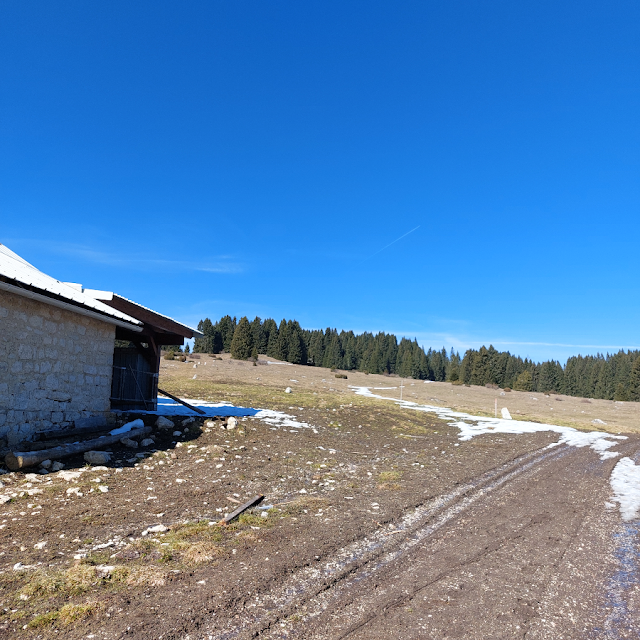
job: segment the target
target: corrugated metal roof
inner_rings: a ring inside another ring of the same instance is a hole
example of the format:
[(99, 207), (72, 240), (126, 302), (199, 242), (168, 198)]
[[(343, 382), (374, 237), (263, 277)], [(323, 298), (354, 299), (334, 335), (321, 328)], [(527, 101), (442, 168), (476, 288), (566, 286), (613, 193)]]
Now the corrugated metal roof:
[(102, 314), (136, 325), (143, 325), (140, 321), (108, 306), (90, 296), (83, 293), (72, 287), (45, 274), (16, 254), (4, 245), (0, 243), (0, 275), (16, 282), (50, 294), (58, 298), (75, 303)]

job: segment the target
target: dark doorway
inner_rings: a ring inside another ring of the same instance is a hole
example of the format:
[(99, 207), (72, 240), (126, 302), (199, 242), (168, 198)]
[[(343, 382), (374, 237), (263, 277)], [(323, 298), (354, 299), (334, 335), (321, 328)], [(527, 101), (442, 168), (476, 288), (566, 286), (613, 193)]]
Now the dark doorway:
[(145, 345), (141, 344), (124, 347), (116, 346), (114, 350), (111, 401), (112, 409), (131, 410), (148, 410), (155, 411), (157, 406), (158, 368), (155, 363), (155, 356), (149, 348), (145, 349)]

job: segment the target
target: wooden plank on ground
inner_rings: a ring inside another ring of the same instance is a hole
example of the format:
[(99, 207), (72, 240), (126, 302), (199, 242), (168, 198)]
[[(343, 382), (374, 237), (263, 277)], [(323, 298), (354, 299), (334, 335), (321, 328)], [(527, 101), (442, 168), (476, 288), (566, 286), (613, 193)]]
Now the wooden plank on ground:
[(239, 516), (245, 511), (259, 504), (264, 499), (264, 495), (258, 495), (253, 498), (247, 502), (243, 504), (230, 514), (225, 517), (222, 521), (226, 524), (230, 523), (232, 521)]

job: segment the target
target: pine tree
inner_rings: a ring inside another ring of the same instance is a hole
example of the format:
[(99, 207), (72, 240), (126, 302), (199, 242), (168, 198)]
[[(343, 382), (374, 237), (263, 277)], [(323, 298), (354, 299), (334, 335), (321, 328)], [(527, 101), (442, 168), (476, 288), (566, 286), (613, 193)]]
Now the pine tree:
[(211, 353), (210, 342), (210, 336), (213, 326), (211, 321), (208, 317), (198, 323), (197, 329), (204, 334), (202, 338), (199, 337), (194, 340), (194, 353)]
[(233, 336), (230, 347), (231, 355), (232, 358), (240, 360), (246, 360), (250, 358), (252, 351), (254, 347), (252, 331), (248, 320), (246, 317), (242, 317), (236, 327)]
[(279, 334), (277, 325), (274, 320), (265, 321), (265, 327), (268, 327), (269, 332), (267, 344), (267, 355), (274, 358), (278, 358), (278, 344)]
[(627, 390), (621, 381), (617, 386), (614, 396), (614, 400), (619, 401), (629, 401), (629, 394)]
[(277, 342), (274, 355), (273, 357), (283, 361), (288, 361), (288, 345), (289, 337), (288, 324), (284, 318), (279, 325)]
[(287, 328), (288, 337), (287, 352), (287, 361), (296, 364), (306, 364), (307, 360), (306, 351), (306, 347), (301, 329), (297, 321), (294, 322), (290, 321)]
[(515, 390), (526, 391), (532, 391), (532, 376), (530, 370), (525, 370), (519, 375), (514, 384), (513, 387)]
[(230, 352), (231, 344), (236, 327), (236, 318), (232, 318), (228, 315), (219, 320), (218, 329), (220, 331), (222, 343), (222, 349), (226, 352)]
[(559, 391), (559, 385), (558, 374), (555, 361), (547, 361), (541, 364), (540, 374), (538, 382), (538, 390), (543, 393), (546, 393), (550, 391)]
[(640, 357), (637, 357), (631, 369), (630, 377), (629, 382), (629, 399), (635, 401), (640, 401)]
[(251, 323), (251, 328), (253, 336), (253, 341), (255, 346), (258, 353), (266, 354), (267, 348), (267, 341), (268, 337), (265, 333), (264, 327), (260, 318), (256, 316), (256, 317)]

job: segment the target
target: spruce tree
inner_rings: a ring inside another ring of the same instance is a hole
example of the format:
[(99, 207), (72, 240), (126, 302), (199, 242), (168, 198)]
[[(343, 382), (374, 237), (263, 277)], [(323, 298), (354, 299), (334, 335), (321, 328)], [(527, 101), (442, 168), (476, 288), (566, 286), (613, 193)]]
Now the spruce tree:
[(249, 322), (246, 317), (242, 317), (236, 327), (233, 336), (230, 347), (231, 355), (232, 358), (240, 360), (246, 360), (250, 358), (254, 345), (253, 340), (253, 336)]
[(251, 323), (251, 327), (253, 338), (254, 345), (258, 353), (266, 354), (267, 346), (267, 337), (265, 334), (264, 327), (260, 317), (256, 316), (256, 317)]
[(629, 399), (635, 401), (640, 401), (640, 357), (637, 357), (631, 369), (630, 377), (629, 382)]
[(230, 352), (231, 344), (236, 327), (236, 318), (231, 318), (228, 314), (219, 321), (218, 326), (221, 335), (222, 343), (222, 347), (225, 352)]
[(268, 327), (269, 333), (267, 343), (267, 355), (274, 358), (277, 358), (279, 333), (277, 325), (274, 320), (267, 320), (264, 325)]
[(289, 334), (287, 321), (283, 319), (280, 324), (278, 330), (278, 337), (274, 357), (283, 361), (288, 361), (288, 348)]
[(306, 347), (301, 329), (297, 321), (292, 323), (291, 320), (287, 328), (288, 337), (287, 352), (287, 361), (294, 364), (306, 364)]
[(524, 391), (532, 391), (532, 376), (530, 370), (525, 370), (519, 375), (514, 384), (513, 387), (515, 390)]
[(614, 396), (614, 400), (619, 401), (629, 401), (629, 394), (627, 390), (621, 381), (617, 386)]

